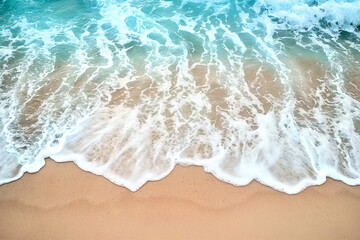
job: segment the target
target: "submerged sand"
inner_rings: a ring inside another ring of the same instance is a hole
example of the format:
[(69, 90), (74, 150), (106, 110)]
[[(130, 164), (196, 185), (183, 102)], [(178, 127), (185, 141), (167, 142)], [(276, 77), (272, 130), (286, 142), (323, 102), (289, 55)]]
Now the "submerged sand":
[(114, 184), (102, 177), (82, 171), (73, 163), (56, 163), (48, 159), (46, 166), (37, 174), (25, 174), (20, 180), (0, 186), (0, 240), (23, 239), (49, 240), (55, 239), (216, 239), (360, 239), (360, 231), (358, 226), (360, 221), (360, 186), (352, 187), (341, 182), (329, 179), (323, 186), (310, 187), (297, 195), (287, 195), (255, 182), (243, 187), (236, 187), (218, 180), (210, 174), (204, 172), (202, 168), (193, 166), (189, 167), (177, 166), (171, 174), (161, 181), (149, 182), (135, 193)]

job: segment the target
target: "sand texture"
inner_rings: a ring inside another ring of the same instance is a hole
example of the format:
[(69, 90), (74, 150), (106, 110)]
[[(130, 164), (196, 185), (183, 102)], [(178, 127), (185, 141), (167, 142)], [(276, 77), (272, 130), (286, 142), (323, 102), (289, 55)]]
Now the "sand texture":
[(243, 187), (235, 187), (218, 180), (198, 167), (193, 166), (189, 167), (177, 166), (169, 176), (160, 181), (148, 183), (135, 193), (114, 184), (102, 177), (82, 171), (73, 163), (56, 163), (51, 160), (47, 160), (46, 166), (37, 174), (26, 174), (18, 181), (0, 186), (0, 240), (20, 239), (24, 240), (87, 239), (257, 239), (360, 239), (360, 186), (353, 187), (330, 179), (322, 186), (311, 187), (296, 195), (287, 195), (255, 182)]

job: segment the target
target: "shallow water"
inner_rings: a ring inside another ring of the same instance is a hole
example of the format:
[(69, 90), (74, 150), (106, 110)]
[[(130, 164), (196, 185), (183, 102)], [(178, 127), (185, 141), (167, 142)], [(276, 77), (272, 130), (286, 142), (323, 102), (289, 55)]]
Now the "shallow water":
[(352, 185), (360, 184), (360, 1), (282, 1), (268, 0), (246, 1), (188, 1), (52, 0), (1, 0), (0, 5), (0, 127), (0, 184), (16, 180), (25, 172), (37, 172), (44, 164), (44, 157), (50, 156), (57, 161), (74, 161), (83, 169), (105, 177), (132, 190), (136, 190), (147, 181), (160, 179), (167, 175), (177, 163), (200, 165), (221, 180), (237, 185), (245, 185), (254, 179), (281, 191), (295, 194), (307, 186), (324, 183), (326, 175)]

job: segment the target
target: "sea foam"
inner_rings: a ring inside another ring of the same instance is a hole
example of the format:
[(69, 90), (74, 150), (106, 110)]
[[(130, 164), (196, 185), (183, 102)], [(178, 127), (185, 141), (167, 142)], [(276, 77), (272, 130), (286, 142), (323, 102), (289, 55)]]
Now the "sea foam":
[(254, 180), (287, 193), (296, 193), (308, 186), (322, 184), (328, 176), (351, 185), (360, 184), (360, 39), (359, 32), (360, 6), (358, 1), (276, 1), (264, 0), (235, 2), (223, 0), (211, 1), (124, 1), (117, 0), (79, 1), (62, 0), (21, 2), (14, 0), (6, 0), (0, 4), (0, 78), (1, 84), (0, 183), (10, 182), (20, 178), (24, 172), (37, 172), (45, 163), (44, 158), (49, 156), (58, 162), (73, 161), (83, 169), (105, 177), (115, 183), (134, 191), (150, 180), (158, 180), (169, 174), (176, 164), (201, 166), (221, 180), (236, 185), (245, 185)]

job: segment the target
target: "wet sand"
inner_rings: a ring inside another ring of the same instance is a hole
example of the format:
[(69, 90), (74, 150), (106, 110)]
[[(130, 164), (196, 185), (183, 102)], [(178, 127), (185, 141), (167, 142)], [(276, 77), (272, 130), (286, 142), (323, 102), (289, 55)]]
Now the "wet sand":
[(171, 174), (161, 181), (147, 183), (138, 191), (134, 193), (122, 187), (117, 186), (102, 177), (82, 171), (73, 163), (56, 163), (48, 159), (46, 166), (37, 174), (26, 174), (18, 181), (0, 186), (0, 240), (22, 239), (20, 240), (78, 239), (232, 239), (360, 239), (360, 186), (353, 187), (330, 179), (322, 186), (311, 187), (296, 195), (287, 195), (255, 182), (243, 187), (237, 187), (221, 182), (198, 167), (193, 166), (189, 167), (177, 166)]

